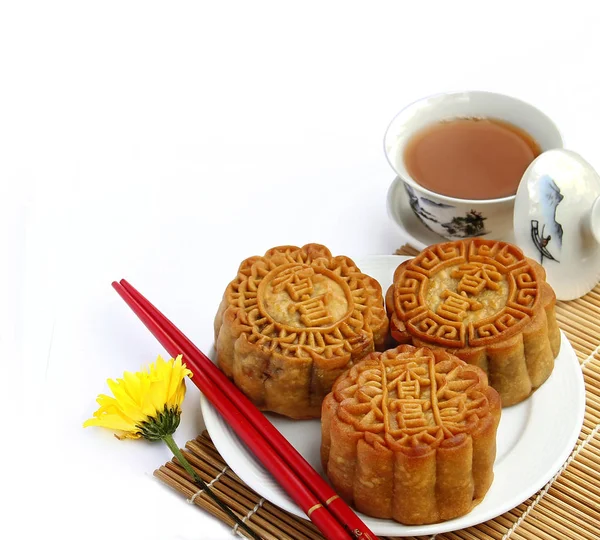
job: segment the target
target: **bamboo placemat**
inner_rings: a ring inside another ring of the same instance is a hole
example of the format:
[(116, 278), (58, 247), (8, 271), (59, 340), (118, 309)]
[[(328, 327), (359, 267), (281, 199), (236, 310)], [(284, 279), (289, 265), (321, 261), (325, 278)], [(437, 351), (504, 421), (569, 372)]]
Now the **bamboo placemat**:
[[(561, 470), (540, 491), (512, 510), (490, 521), (462, 530), (431, 536), (407, 537), (414, 540), (509, 540), (537, 539), (594, 540), (600, 539), (600, 284), (583, 298), (567, 302), (557, 302), (557, 320), (577, 353), (584, 375), (587, 401), (584, 423), (576, 446)], [(265, 500), (247, 486), (223, 461), (206, 431), (185, 445), (184, 453), (197, 472), (232, 510), (266, 540), (318, 540), (323, 538), (311, 522), (292, 515)], [(155, 471), (155, 476), (185, 496), (188, 502), (196, 504), (230, 526), (233, 522), (205, 495), (200, 491), (174, 459)], [(412, 255), (418, 252), (408, 245), (395, 252), (400, 255)]]

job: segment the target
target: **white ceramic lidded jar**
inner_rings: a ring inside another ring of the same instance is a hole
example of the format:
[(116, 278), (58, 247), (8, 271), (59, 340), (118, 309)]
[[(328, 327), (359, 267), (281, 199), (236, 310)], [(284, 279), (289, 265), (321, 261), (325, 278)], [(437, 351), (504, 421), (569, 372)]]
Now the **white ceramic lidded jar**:
[[(429, 229), (448, 239), (479, 237), (494, 239), (512, 238), (515, 195), (493, 199), (462, 199), (436, 193), (418, 184), (409, 173), (403, 160), (407, 143), (419, 132), (425, 128), (440, 122), (460, 118), (487, 118), (501, 120), (524, 130), (538, 143), (542, 152), (564, 146), (558, 129), (549, 117), (533, 106), (515, 98), (501, 94), (479, 91), (468, 91), (437, 94), (421, 99), (407, 106), (394, 117), (387, 129), (384, 138), (384, 146), (386, 157), (406, 190), (412, 211)], [(399, 190), (391, 190), (390, 195), (398, 199), (388, 201), (389, 206), (401, 205)]]

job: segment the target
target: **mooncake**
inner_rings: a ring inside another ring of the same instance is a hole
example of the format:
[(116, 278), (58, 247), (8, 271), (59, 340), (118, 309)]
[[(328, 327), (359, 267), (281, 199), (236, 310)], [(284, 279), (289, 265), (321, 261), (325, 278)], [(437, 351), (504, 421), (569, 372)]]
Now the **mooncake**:
[(526, 257), (518, 247), (504, 242), (479, 239), (471, 239), (438, 244), (428, 247), (415, 258), (400, 265), (395, 272), (392, 285), (387, 294), (387, 306), (390, 316), (391, 335), (399, 343), (411, 343), (415, 345), (444, 348), (466, 362), (480, 367), (487, 373), (490, 385), (499, 392), (504, 406), (513, 405), (525, 399), (550, 376), (560, 348), (561, 338), (555, 315), (556, 297), (551, 287), (545, 280), (545, 270), (540, 264)]
[(312, 418), (320, 416), (322, 401), (337, 377), (355, 362), (384, 344), (388, 333), (388, 321), (381, 287), (376, 280), (362, 273), (350, 258), (343, 256), (333, 257), (328, 248), (318, 244), (308, 244), (302, 247), (288, 246), (275, 247), (262, 256), (251, 257), (241, 263), (237, 276), (227, 287), (215, 319), (215, 339), (218, 365), (253, 402), (259, 409), (274, 412), (293, 418)]
[(338, 494), (359, 511), (376, 518), (390, 518), (407, 525), (419, 525), (440, 522), (466, 514), (483, 499), (493, 480), (493, 467), (496, 451), (496, 434), (501, 412), (500, 396), (488, 384), (486, 375), (480, 368), (466, 363), (445, 351), (403, 345), (383, 353), (373, 352), (356, 364), (336, 381), (331, 392), (323, 401), (321, 459), (324, 470)]

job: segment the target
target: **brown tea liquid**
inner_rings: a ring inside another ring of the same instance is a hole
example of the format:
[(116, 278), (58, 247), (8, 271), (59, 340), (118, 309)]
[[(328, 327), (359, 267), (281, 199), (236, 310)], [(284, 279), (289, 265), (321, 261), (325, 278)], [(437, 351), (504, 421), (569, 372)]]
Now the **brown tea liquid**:
[(417, 134), (408, 142), (404, 154), (404, 162), (411, 177), (420, 185), (436, 193), (461, 199), (492, 199), (505, 197), (515, 194), (523, 174), (528, 166), (541, 152), (539, 145), (528, 133), (513, 125), (497, 119), (486, 119), (468, 118), (445, 121), (426, 128)]

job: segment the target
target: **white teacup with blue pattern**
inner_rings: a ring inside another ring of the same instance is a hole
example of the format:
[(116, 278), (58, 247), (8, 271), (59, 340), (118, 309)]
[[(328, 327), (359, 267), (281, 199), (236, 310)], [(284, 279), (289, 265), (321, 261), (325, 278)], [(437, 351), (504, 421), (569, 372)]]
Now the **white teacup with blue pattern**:
[[(494, 199), (461, 199), (438, 194), (419, 185), (409, 174), (404, 163), (404, 152), (407, 142), (418, 132), (430, 125), (457, 118), (490, 118), (502, 120), (521, 128), (532, 136), (540, 146), (542, 152), (563, 146), (562, 138), (555, 124), (543, 113), (531, 105), (515, 98), (500, 94), (479, 91), (436, 94), (412, 103), (395, 116), (388, 127), (384, 139), (384, 149), (389, 163), (404, 184), (413, 212), (431, 230), (448, 239), (475, 237), (502, 239), (512, 236), (515, 195)], [(403, 204), (399, 201), (389, 201), (393, 205)]]

